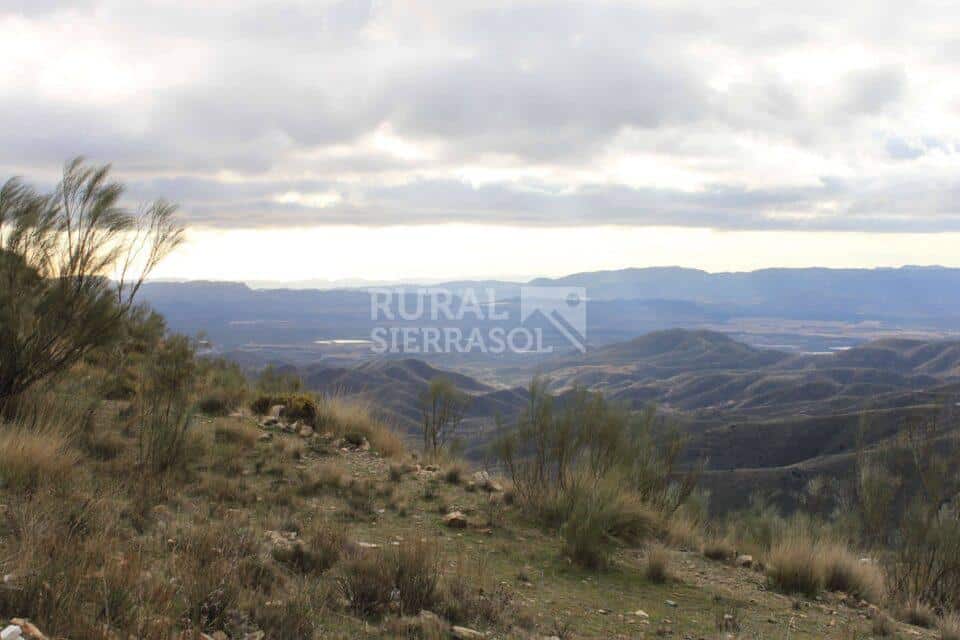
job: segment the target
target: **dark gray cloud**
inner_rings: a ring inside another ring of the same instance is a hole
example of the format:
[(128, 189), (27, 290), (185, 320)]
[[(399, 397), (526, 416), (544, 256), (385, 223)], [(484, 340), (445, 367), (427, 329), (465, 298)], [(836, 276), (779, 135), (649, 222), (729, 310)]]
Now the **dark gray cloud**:
[(671, 224), (722, 228), (923, 229), (954, 228), (956, 131), (952, 118), (960, 97), (953, 95), (936, 27), (947, 18), (934, 6), (919, 3), (907, 13), (894, 2), (848, 7), (814, 1), (799, 15), (792, 4), (775, 2), (742, 9), (697, 3), (557, 2), (449, 3), (346, 0), (315, 2), (241, 0), (235, 3), (128, 3), (117, 0), (0, 2), (0, 40), (19, 43), (1, 51), (13, 66), (0, 86), (0, 167), (5, 172), (44, 176), (74, 154), (112, 162), (131, 184), (130, 198), (165, 196), (180, 201), (188, 220), (225, 227), (344, 222), (378, 225), (456, 220), (502, 224)]

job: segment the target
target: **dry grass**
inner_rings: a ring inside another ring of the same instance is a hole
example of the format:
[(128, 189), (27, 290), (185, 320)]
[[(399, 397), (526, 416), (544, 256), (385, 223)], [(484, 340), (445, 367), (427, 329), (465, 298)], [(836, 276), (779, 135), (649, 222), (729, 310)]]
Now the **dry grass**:
[(420, 540), (401, 543), (391, 558), (395, 568), (394, 578), (401, 608), (401, 614), (411, 615), (425, 609), (431, 609), (436, 599), (441, 569), (442, 555), (436, 543)]
[(668, 550), (661, 544), (652, 544), (648, 547), (644, 569), (644, 573), (647, 579), (656, 584), (663, 584), (669, 580), (669, 573), (670, 555)]
[(918, 601), (914, 601), (901, 606), (897, 612), (897, 617), (905, 623), (924, 628), (931, 629), (937, 625), (937, 616), (933, 608), (926, 604)]
[(459, 557), (453, 564), (454, 571), (445, 575), (439, 596), (437, 612), (453, 624), (478, 627), (501, 626), (515, 620), (518, 616), (514, 593), (503, 581), (493, 579), (489, 574), (484, 557), (477, 557), (473, 562), (469, 562), (463, 557)]
[(214, 430), (214, 441), (218, 443), (238, 445), (246, 448), (250, 448), (254, 446), (262, 432), (253, 426), (245, 423), (235, 422), (222, 423), (217, 424)]
[(51, 428), (30, 431), (14, 425), (9, 425), (0, 434), (0, 478), (4, 487), (17, 491), (33, 491), (42, 486), (62, 486), (75, 474), (79, 457), (76, 452), (71, 450), (66, 437), (58, 430)]
[(815, 545), (806, 535), (793, 535), (774, 543), (767, 557), (767, 575), (772, 585), (780, 591), (790, 594), (801, 594), (814, 597), (823, 589), (825, 580), (822, 563), (818, 561), (818, 550)]
[(700, 525), (693, 520), (681, 513), (676, 513), (666, 518), (664, 524), (666, 541), (670, 545), (677, 548), (695, 550), (700, 548), (702, 544), (702, 533)]
[(960, 614), (956, 613), (952, 613), (943, 617), (939, 622), (938, 629), (941, 640), (960, 640)]
[(376, 616), (382, 614), (390, 602), (394, 586), (393, 581), (393, 570), (382, 551), (358, 549), (350, 552), (341, 564), (338, 585), (342, 595), (353, 612), (361, 616)]
[(702, 549), (703, 555), (709, 559), (721, 562), (728, 562), (733, 560), (736, 550), (733, 541), (728, 537), (709, 537), (704, 543)]
[(318, 407), (317, 428), (322, 431), (328, 431), (339, 437), (343, 437), (349, 434), (359, 434), (366, 438), (372, 448), (385, 458), (398, 457), (406, 451), (406, 447), (398, 434), (385, 423), (375, 416), (370, 404), (355, 398), (348, 399), (336, 396), (323, 398)]
[(824, 582), (827, 589), (849, 593), (874, 604), (880, 603), (885, 593), (883, 573), (878, 566), (870, 562), (860, 562), (857, 556), (844, 546), (833, 544), (819, 550), (817, 556), (823, 568)]
[(889, 616), (882, 612), (878, 612), (871, 618), (871, 632), (874, 637), (889, 637), (893, 635), (895, 631), (895, 623)]
[(467, 474), (466, 467), (461, 463), (455, 462), (444, 468), (443, 477), (446, 482), (453, 485), (459, 485)]
[(273, 551), (273, 558), (295, 572), (307, 575), (318, 575), (327, 571), (337, 563), (347, 546), (347, 539), (343, 527), (336, 526), (325, 520), (316, 519), (309, 524), (307, 530), (303, 532), (301, 541), (286, 547), (276, 547)]

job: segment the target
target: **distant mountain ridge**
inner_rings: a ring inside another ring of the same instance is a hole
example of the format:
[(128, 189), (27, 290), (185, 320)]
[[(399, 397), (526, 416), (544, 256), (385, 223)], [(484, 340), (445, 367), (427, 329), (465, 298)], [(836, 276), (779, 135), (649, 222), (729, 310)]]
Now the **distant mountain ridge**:
[[(904, 331), (960, 335), (960, 269), (937, 267), (905, 267), (894, 269), (769, 269), (738, 273), (715, 273), (676, 267), (661, 267), (575, 274), (559, 278), (538, 278), (529, 285), (585, 287), (588, 295), (588, 340), (595, 346), (625, 341), (655, 330), (675, 328), (720, 328), (750, 342), (795, 345), (796, 350), (814, 350), (845, 346)], [(201, 282), (147, 282), (142, 289), (142, 299), (162, 312), (173, 329), (189, 333), (203, 331), (227, 349), (247, 344), (311, 345), (315, 340), (367, 337), (376, 323), (371, 318), (370, 296), (364, 288), (318, 289), (253, 289), (241, 283)], [(450, 282), (438, 285), (460, 295), (466, 289), (492, 291), (505, 310), (519, 316), (519, 297), (523, 284), (491, 280)], [(809, 329), (809, 322), (835, 323), (856, 329), (852, 332), (835, 327), (829, 332)], [(405, 287), (412, 294), (419, 286), (411, 283)]]

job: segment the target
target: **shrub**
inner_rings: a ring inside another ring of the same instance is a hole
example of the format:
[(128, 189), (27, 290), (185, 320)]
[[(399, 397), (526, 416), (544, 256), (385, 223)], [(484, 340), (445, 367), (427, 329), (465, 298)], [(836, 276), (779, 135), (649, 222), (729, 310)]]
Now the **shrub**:
[(178, 590), (176, 595), (181, 617), (191, 628), (208, 633), (224, 629), (229, 615), (239, 604), (240, 570), (241, 560), (257, 552), (256, 541), (250, 529), (233, 520), (214, 524), (207, 522), (183, 530), (174, 538), (177, 542), (173, 556), (174, 573), (177, 579)]
[(254, 427), (241, 423), (220, 423), (214, 429), (214, 441), (219, 443), (241, 445), (248, 448), (255, 445), (260, 435), (260, 431)]
[(498, 626), (515, 618), (514, 595), (508, 586), (499, 580), (490, 585), (484, 567), (483, 560), (478, 558), (476, 565), (468, 566), (462, 557), (455, 563), (455, 571), (444, 578), (441, 590), (438, 595), (437, 610), (444, 618), (457, 625)]
[(940, 621), (938, 627), (941, 640), (960, 640), (960, 614), (955, 613), (951, 613), (944, 616)]
[(647, 551), (645, 570), (645, 575), (648, 580), (656, 584), (664, 584), (669, 578), (669, 553), (665, 547), (659, 544), (651, 544)]
[(440, 576), (441, 558), (437, 545), (421, 540), (414, 540), (401, 543), (392, 559), (395, 563), (395, 582), (401, 606), (401, 614), (412, 614), (432, 607), (434, 603)]
[(883, 612), (877, 611), (873, 616), (871, 620), (871, 632), (873, 636), (880, 637), (888, 637), (893, 635), (895, 631), (895, 625), (892, 619)]
[(66, 438), (60, 433), (50, 428), (45, 428), (40, 431), (26, 431), (20, 427), (7, 425), (6, 430), (0, 431), (0, 458), (3, 462), (0, 466), (0, 480), (5, 488), (17, 491), (33, 491), (43, 485), (63, 485), (75, 474), (78, 455), (69, 449)]
[(460, 426), (471, 398), (461, 391), (446, 377), (438, 377), (431, 381), (420, 397), (421, 423), (425, 454), (435, 456), (439, 454)]
[(82, 448), (92, 458), (103, 461), (108, 461), (117, 458), (127, 447), (126, 441), (117, 432), (106, 432), (92, 435), (82, 441)]
[(261, 416), (266, 415), (273, 406), (285, 404), (286, 397), (262, 394), (261, 394), (252, 401), (251, 400), (250, 409), (255, 415)]
[(242, 404), (247, 394), (247, 379), (238, 364), (221, 359), (203, 359), (201, 363), (204, 393), (198, 404), (198, 409), (205, 414), (217, 416), (225, 416)]
[(288, 596), (280, 600), (259, 601), (253, 610), (253, 619), (257, 626), (264, 631), (264, 640), (289, 640), (295, 638), (313, 639), (317, 630), (317, 617), (325, 603), (322, 594), (316, 585), (305, 581), (296, 585)]
[(465, 471), (462, 465), (454, 463), (445, 470), (443, 476), (445, 481), (450, 484), (459, 485), (462, 481)]
[(314, 427), (317, 425), (318, 412), (318, 406), (317, 402), (313, 396), (306, 394), (296, 394), (287, 397), (284, 403), (284, 408), (282, 412), (283, 417), (289, 421), (300, 421)]
[[(130, 569), (126, 571), (113, 555), (110, 539), (116, 535), (117, 521), (106, 503), (111, 496), (40, 492), (32, 495), (8, 496), (8, 509), (2, 523), (5, 549), (2, 572), (13, 577), (8, 587), (0, 590), (0, 609), (29, 618), (53, 637), (100, 638), (103, 631), (90, 610), (99, 613), (121, 630), (138, 635), (129, 624), (130, 601), (126, 596), (136, 592), (139, 578), (138, 555), (134, 549), (120, 561)], [(102, 570), (103, 580), (91, 581), (89, 575)]]
[[(152, 270), (182, 240), (182, 229), (174, 220), (175, 207), (161, 201), (150, 204), (138, 216), (122, 208), (123, 186), (110, 180), (108, 166), (85, 166), (81, 157), (65, 164), (62, 180), (50, 194), (42, 195), (13, 178), (0, 185), (0, 279), (5, 284), (0, 290), (0, 407), (30, 388), (72, 368), (94, 352), (112, 344), (123, 335), (125, 322), (133, 313), (135, 297)], [(130, 263), (136, 261), (138, 275), (131, 280)], [(118, 272), (119, 278), (104, 277)]]
[(824, 585), (823, 565), (818, 560), (818, 551), (813, 543), (807, 536), (795, 535), (775, 543), (769, 553), (767, 573), (772, 585), (783, 592), (790, 594), (802, 594), (812, 597), (819, 593)]
[(386, 557), (380, 550), (368, 550), (358, 549), (349, 554), (341, 564), (338, 585), (343, 596), (348, 602), (351, 610), (362, 616), (370, 616), (379, 615), (389, 604), (394, 586), (394, 571)]
[(327, 571), (339, 560), (347, 543), (346, 534), (342, 527), (336, 526), (326, 520), (314, 519), (303, 534), (304, 544), (312, 559), (312, 572), (317, 573)]
[(937, 616), (933, 608), (924, 603), (914, 600), (901, 606), (898, 611), (898, 616), (900, 620), (908, 624), (924, 628), (930, 629), (935, 627), (937, 623)]
[(345, 475), (343, 469), (333, 464), (324, 464), (316, 466), (311, 472), (305, 472), (301, 479), (301, 484), (298, 491), (302, 495), (315, 495), (325, 490), (338, 490), (346, 485)]
[(862, 562), (845, 547), (834, 544), (818, 550), (818, 558), (823, 565), (825, 587), (830, 590), (849, 593), (872, 603), (879, 603), (884, 595), (884, 579), (881, 570), (874, 564), (870, 562)]
[(635, 542), (652, 535), (657, 516), (634, 495), (623, 491), (613, 479), (592, 485), (584, 484), (570, 490), (567, 497), (569, 501), (565, 506), (564, 524), (561, 530), (563, 538), (563, 553), (572, 560), (585, 568), (600, 568), (607, 565), (613, 550), (612, 539), (617, 538)]
[(141, 465), (155, 472), (163, 472), (182, 462), (182, 454), (187, 431), (193, 418), (193, 395), (196, 372), (196, 362), (193, 349), (185, 336), (173, 336), (165, 341), (145, 366), (138, 400), (141, 422), (139, 433), (139, 455)]
[(318, 415), (316, 428), (339, 437), (356, 437), (358, 444), (362, 444), (361, 438), (365, 438), (373, 450), (387, 458), (393, 458), (403, 454), (406, 448), (400, 436), (388, 425), (375, 416), (369, 404), (357, 398), (348, 399), (336, 396), (327, 396), (318, 403)]
[(219, 390), (215, 390), (207, 393), (202, 396), (197, 403), (197, 409), (202, 413), (211, 416), (226, 416), (238, 405), (233, 405), (225, 393)]
[(711, 537), (704, 543), (702, 551), (704, 556), (712, 560), (723, 562), (727, 562), (733, 559), (736, 552), (732, 542), (728, 537)]

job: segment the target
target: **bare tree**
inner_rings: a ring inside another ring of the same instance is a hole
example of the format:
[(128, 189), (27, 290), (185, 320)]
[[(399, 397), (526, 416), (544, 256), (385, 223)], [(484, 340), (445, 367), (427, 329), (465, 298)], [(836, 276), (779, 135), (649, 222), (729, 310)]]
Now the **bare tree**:
[(443, 448), (462, 423), (469, 400), (469, 396), (459, 390), (447, 378), (439, 377), (432, 380), (421, 396), (420, 401), (425, 453), (435, 455)]
[(182, 228), (174, 219), (175, 206), (163, 201), (152, 202), (134, 214), (121, 207), (122, 185), (109, 179), (109, 166), (87, 166), (79, 157), (65, 165), (62, 179), (51, 194), (39, 194), (14, 177), (0, 187), (0, 408), (35, 384), (71, 367), (94, 349), (108, 344), (117, 337), (146, 276), (182, 241)]

